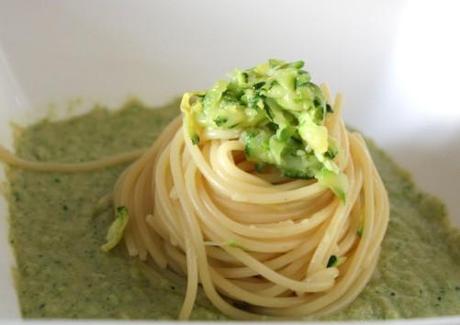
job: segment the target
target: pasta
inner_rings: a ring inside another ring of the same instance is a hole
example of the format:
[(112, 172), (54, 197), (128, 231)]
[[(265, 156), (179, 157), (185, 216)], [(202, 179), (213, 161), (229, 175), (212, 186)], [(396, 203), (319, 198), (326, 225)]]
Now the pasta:
[[(0, 146), (0, 159), (11, 165), (37, 171), (83, 172), (135, 160), (120, 176), (113, 190), (114, 207), (126, 207), (130, 218), (122, 236), (130, 256), (138, 256), (141, 260), (152, 259), (160, 268), (168, 268), (187, 277), (187, 288), (179, 319), (189, 319), (200, 284), (213, 305), (226, 315), (234, 319), (257, 320), (269, 316), (277, 319), (319, 316), (331, 313), (351, 303), (366, 285), (376, 265), (389, 217), (389, 204), (386, 191), (361, 135), (347, 130), (341, 116), (341, 96), (337, 95), (333, 104), (333, 112), (327, 116), (325, 123), (328, 133), (335, 139), (340, 150), (334, 161), (348, 179), (348, 192), (345, 200), (341, 200), (328, 188), (313, 179), (290, 179), (283, 176), (275, 168), (259, 172), (253, 163), (245, 159), (243, 144), (229, 132), (210, 135), (198, 145), (194, 144), (180, 117), (171, 122), (151, 147), (88, 163), (70, 164), (48, 163), (24, 161)], [(328, 89), (322, 86), (322, 92), (328, 97)], [(187, 105), (188, 97), (184, 96), (183, 105)]]
[[(332, 312), (348, 304), (360, 293), (374, 270), (388, 221), (389, 209), (387, 194), (360, 134), (347, 132), (340, 115), (341, 96), (337, 96), (334, 106), (334, 113), (327, 122), (329, 131), (339, 140), (342, 154), (336, 160), (350, 181), (349, 195), (344, 203), (316, 182), (305, 180), (293, 180), (274, 185), (265, 179), (277, 175), (257, 175), (251, 167), (234, 158), (244, 149), (238, 140), (211, 140), (199, 147), (193, 145), (190, 138), (182, 131), (180, 119), (174, 120), (150, 149), (123, 173), (115, 187), (114, 200), (116, 206), (126, 206), (132, 218), (125, 233), (125, 243), (131, 255), (145, 259), (149, 256), (161, 267), (168, 267), (187, 276), (188, 281), (187, 292), (180, 315), (185, 320), (191, 312), (199, 282), (212, 303), (225, 314), (235, 319), (258, 319), (264, 315), (283, 317), (315, 316)], [(246, 311), (234, 306), (230, 301), (244, 302)], [(335, 257), (340, 265), (330, 266), (331, 257)]]

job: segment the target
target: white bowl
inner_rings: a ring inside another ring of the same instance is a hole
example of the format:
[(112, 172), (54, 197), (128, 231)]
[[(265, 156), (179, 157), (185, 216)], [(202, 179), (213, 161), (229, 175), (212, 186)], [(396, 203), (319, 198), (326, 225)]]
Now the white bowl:
[[(0, 1), (0, 141), (11, 147), (10, 121), (27, 124), (49, 113), (49, 103), (53, 104), (53, 116), (57, 118), (72, 114), (67, 109), (70, 100), (82, 98), (77, 113), (89, 108), (96, 101), (115, 107), (133, 94), (150, 104), (162, 104), (187, 90), (205, 88), (233, 67), (247, 67), (273, 57), (291, 60), (303, 58), (315, 81), (327, 81), (334, 91), (339, 90), (345, 95), (345, 117), (347, 122), (373, 138), (403, 166), (410, 171), (421, 188), (443, 199), (456, 223), (460, 225), (460, 106), (456, 96), (460, 71), (458, 39), (459, 21), (457, 3), (384, 2), (370, 1), (219, 1), (120, 1), (4, 1)], [(20, 318), (10, 270), (13, 262), (7, 239), (7, 208), (3, 198), (0, 204), (0, 318), (13, 320)], [(460, 322), (459, 316), (442, 320), (448, 322)], [(441, 318), (425, 321), (431, 324), (440, 324)]]

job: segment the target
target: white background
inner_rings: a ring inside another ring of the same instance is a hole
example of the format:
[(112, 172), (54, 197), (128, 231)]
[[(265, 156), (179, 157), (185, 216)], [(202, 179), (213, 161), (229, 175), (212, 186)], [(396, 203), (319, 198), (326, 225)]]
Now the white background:
[[(187, 90), (205, 88), (235, 67), (248, 67), (272, 57), (290, 60), (304, 59), (316, 82), (327, 82), (333, 90), (342, 92), (345, 97), (344, 113), (347, 122), (373, 138), (403, 166), (410, 170), (420, 187), (441, 197), (447, 204), (450, 213), (460, 225), (460, 105), (458, 100), (460, 68), (460, 3), (453, 1), (273, 1), (221, 1), (121, 1), (14, 1), (0, 0), (0, 140), (7, 145), (10, 140), (8, 121), (29, 122), (48, 111), (50, 102), (59, 110), (74, 98), (81, 98), (87, 107), (94, 101), (115, 106), (131, 95), (138, 96), (148, 103), (160, 105), (171, 100)], [(11, 258), (7, 250), (5, 212), (0, 209), (0, 293), (4, 299), (0, 304), (0, 317), (18, 316), (13, 291), (8, 277)]]

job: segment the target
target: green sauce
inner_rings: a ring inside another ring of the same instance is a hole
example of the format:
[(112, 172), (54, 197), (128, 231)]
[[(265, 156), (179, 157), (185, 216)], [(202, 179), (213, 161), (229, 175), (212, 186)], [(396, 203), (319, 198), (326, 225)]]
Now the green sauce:
[[(169, 272), (160, 271), (133, 258), (129, 258), (121, 244), (109, 253), (102, 252), (100, 247), (105, 241), (106, 231), (113, 218), (112, 209), (95, 213), (97, 201), (111, 190), (124, 165), (95, 172), (77, 174), (37, 173), (11, 168), (8, 172), (10, 191), (10, 239), (17, 259), (16, 284), (23, 316), (27, 318), (76, 318), (171, 319), (176, 318), (183, 299), (185, 280)], [(368, 286), (350, 306), (326, 319), (375, 319), (417, 317), (460, 314), (460, 232), (449, 226), (443, 205), (436, 199), (417, 190), (407, 174), (393, 163), (384, 153), (369, 143), (372, 154), (389, 192), (391, 204), (391, 219), (376, 272)], [(15, 143), (18, 155), (31, 160), (74, 162), (90, 160), (127, 150), (149, 146), (167, 122), (178, 113), (178, 102), (159, 110), (151, 110), (138, 103), (131, 103), (113, 114), (100, 107), (83, 116), (60, 122), (43, 121), (24, 130)], [(226, 319), (200, 294), (191, 319), (207, 320)]]

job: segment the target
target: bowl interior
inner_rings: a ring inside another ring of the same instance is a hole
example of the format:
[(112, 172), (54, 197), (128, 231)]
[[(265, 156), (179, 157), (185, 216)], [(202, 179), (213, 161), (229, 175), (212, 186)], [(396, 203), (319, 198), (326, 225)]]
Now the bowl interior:
[[(212, 0), (188, 1), (135, 1), (128, 4), (122, 1), (45, 1), (40, 2), (18, 1), (1, 1), (0, 6), (0, 142), (11, 147), (10, 120), (25, 126), (43, 116), (58, 118), (87, 111), (96, 101), (114, 108), (130, 96), (136, 96), (150, 104), (161, 105), (189, 90), (205, 88), (236, 67), (247, 67), (273, 57), (291, 60), (303, 59), (314, 80), (328, 83), (332, 90), (342, 92), (345, 98), (344, 111), (346, 122), (372, 138), (413, 174), (420, 187), (442, 198), (455, 222), (460, 226), (460, 203), (457, 198), (460, 188), (460, 108), (452, 96), (456, 93), (454, 77), (460, 75), (459, 49), (448, 47), (460, 25), (454, 15), (455, 9), (446, 4), (433, 13), (430, 5), (401, 2), (335, 1), (332, 7), (330, 2), (266, 1), (222, 1), (218, 7)], [(6, 202), (1, 198), (0, 204), (0, 287), (5, 302), (0, 305), (0, 318), (19, 317), (10, 269), (14, 261), (8, 246)], [(428, 12), (434, 24), (426, 26), (424, 17)], [(436, 66), (426, 68), (426, 62), (436, 62)], [(1, 181), (5, 177), (1, 169)], [(435, 44), (427, 49), (426, 44)]]

